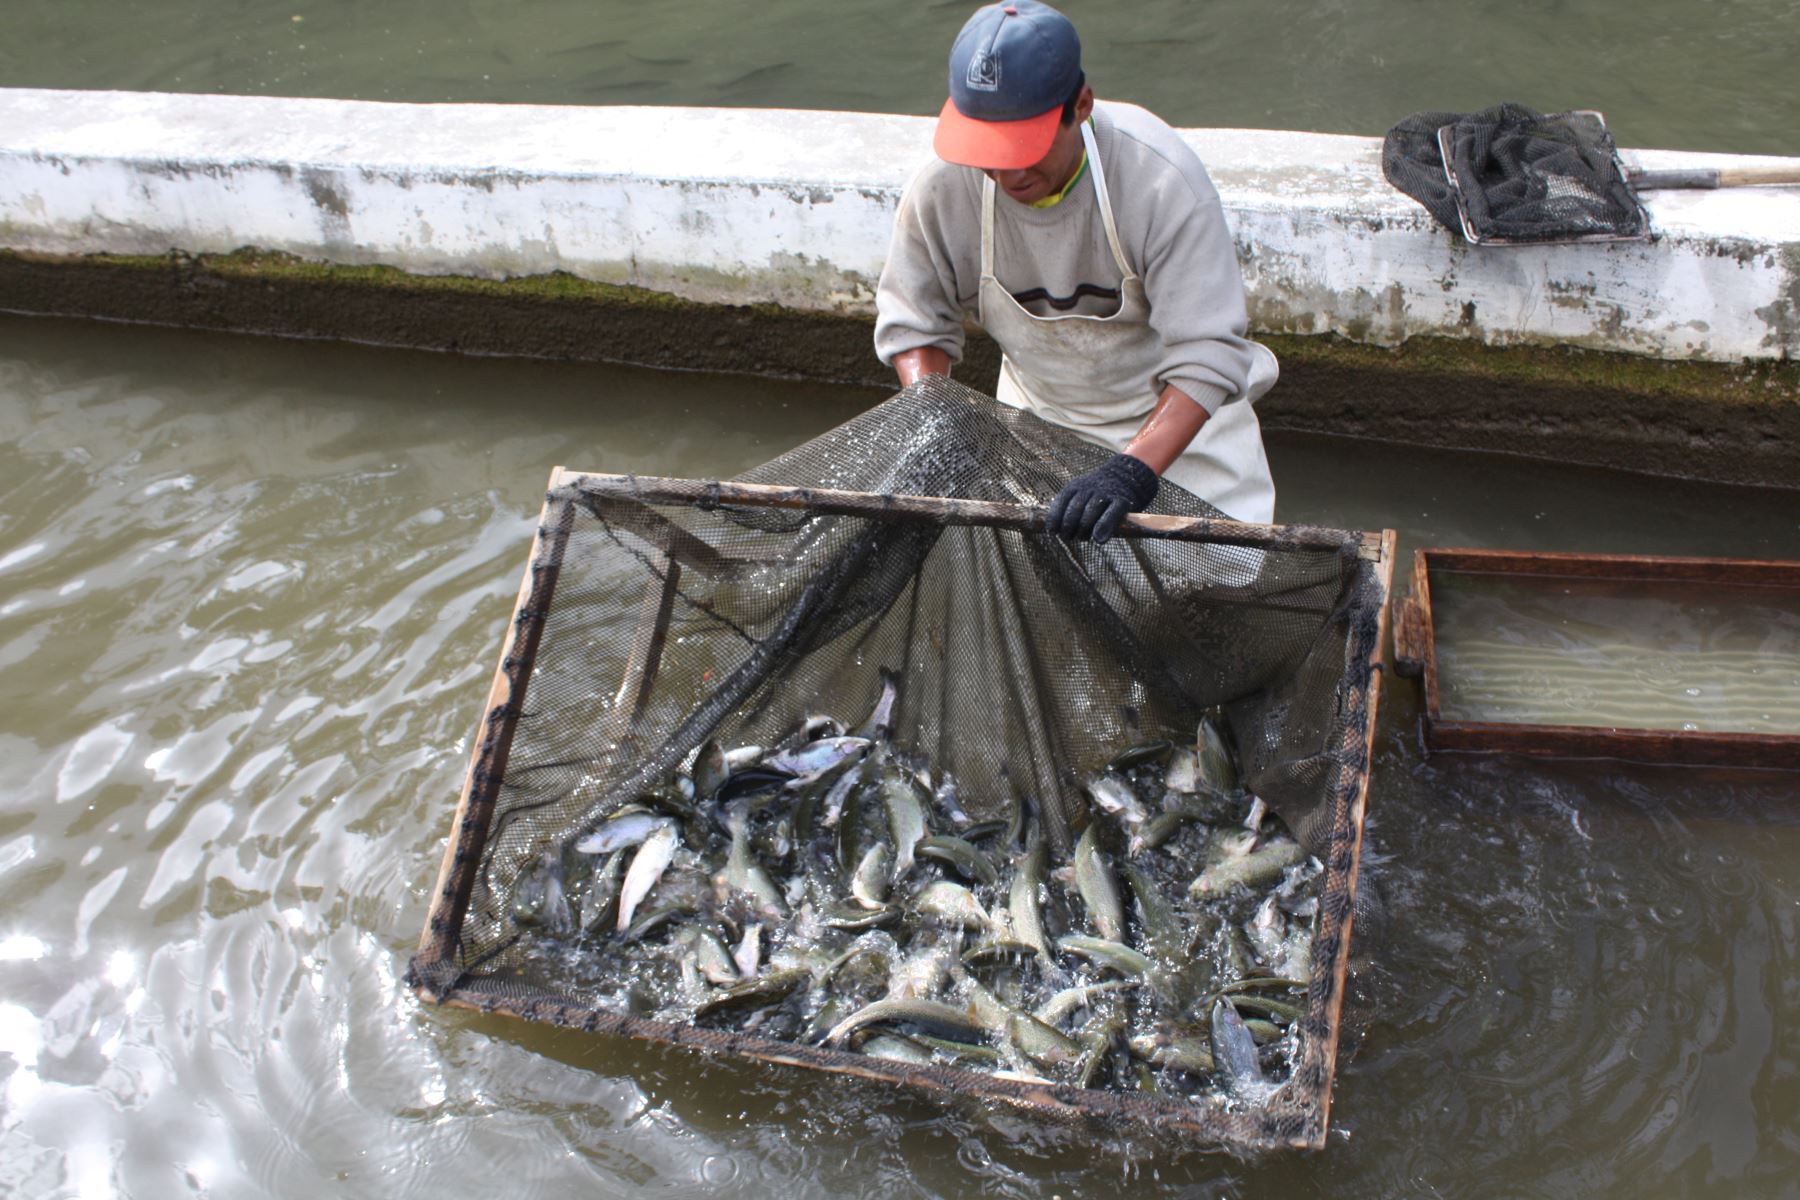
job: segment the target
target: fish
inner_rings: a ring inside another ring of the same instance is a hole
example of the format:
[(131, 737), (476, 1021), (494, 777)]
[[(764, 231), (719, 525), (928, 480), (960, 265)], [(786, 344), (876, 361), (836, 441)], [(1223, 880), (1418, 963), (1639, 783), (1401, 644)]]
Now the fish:
[(727, 767), (733, 774), (757, 765), (763, 760), (766, 752), (763, 746), (750, 744), (731, 749), (726, 751), (724, 756)]
[(1067, 935), (1057, 940), (1057, 947), (1063, 951), (1076, 954), (1118, 974), (1148, 980), (1154, 972), (1154, 963), (1140, 952), (1117, 941), (1080, 935)]
[(1165, 1032), (1133, 1036), (1126, 1044), (1133, 1055), (1155, 1066), (1201, 1075), (1212, 1075), (1216, 1069), (1215, 1059), (1210, 1045), (1201, 1038), (1190, 1036), (1172, 1036)]
[(1062, 1067), (1074, 1064), (1081, 1057), (1082, 1045), (1059, 1030), (1027, 1013), (1011, 1012), (1004, 1027), (1007, 1039), (1024, 1057), (1038, 1066), (1049, 1067)]
[(912, 898), (911, 907), (915, 913), (935, 920), (968, 927), (985, 927), (991, 925), (991, 918), (970, 890), (963, 886), (946, 880), (938, 880), (926, 885)]
[(1254, 1039), (1231, 1001), (1221, 998), (1214, 1002), (1210, 1020), (1212, 1057), (1228, 1091), (1242, 1099), (1258, 1100), (1265, 1098), (1270, 1089), (1261, 1070)]
[(854, 731), (855, 735), (874, 742), (892, 734), (894, 713), (898, 698), (899, 680), (895, 674), (884, 667), (878, 671), (882, 689), (870, 714)]
[(703, 801), (712, 799), (728, 779), (731, 772), (723, 748), (714, 740), (709, 740), (697, 751), (692, 777), (694, 782), (696, 798)]
[(889, 882), (888, 862), (889, 854), (885, 843), (877, 843), (865, 853), (854, 874), (851, 887), (853, 897), (857, 903), (868, 909), (877, 909), (885, 907), (885, 898)]
[(1198, 776), (1201, 784), (1216, 791), (1230, 794), (1237, 791), (1239, 779), (1234, 756), (1222, 727), (1222, 719), (1210, 713), (1199, 722), (1196, 745)]
[(834, 782), (822, 801), (823, 813), (819, 823), (823, 828), (832, 829), (838, 827), (847, 797), (862, 780), (864, 761), (858, 761)]
[(916, 846), (926, 835), (925, 813), (914, 784), (903, 772), (890, 771), (883, 775), (881, 794), (895, 846), (893, 878), (897, 880), (905, 878), (914, 866)]
[(1198, 751), (1191, 747), (1180, 747), (1172, 753), (1163, 776), (1164, 786), (1171, 791), (1188, 794), (1197, 793), (1200, 787), (1200, 764)]
[(605, 927), (615, 913), (622, 880), (625, 850), (621, 849), (612, 853), (590, 879), (581, 908), (579, 925), (582, 933), (591, 935)]
[(674, 824), (669, 818), (641, 810), (621, 812), (603, 821), (597, 830), (575, 843), (574, 848), (577, 852), (590, 855), (607, 854), (620, 849), (640, 844), (659, 828)]
[(1078, 842), (1075, 852), (1075, 877), (1077, 889), (1092, 921), (1101, 937), (1112, 942), (1124, 942), (1124, 911), (1113, 872), (1103, 853), (1099, 850), (1095, 827), (1091, 823)]
[(1268, 843), (1248, 853), (1231, 856), (1211, 864), (1193, 881), (1187, 892), (1192, 899), (1209, 899), (1221, 896), (1239, 886), (1254, 889), (1272, 884), (1290, 867), (1296, 865), (1306, 857), (1304, 849), (1296, 842), (1286, 839)]
[(1134, 979), (1115, 979), (1095, 983), (1073, 986), (1060, 990), (1037, 1008), (1033, 1014), (1040, 1020), (1050, 1025), (1057, 1026), (1075, 1012), (1092, 1004), (1097, 997), (1124, 989), (1141, 986), (1141, 981)]
[(766, 973), (753, 979), (718, 992), (696, 1007), (695, 1018), (706, 1018), (721, 1012), (744, 1007), (765, 1007), (785, 999), (807, 984), (811, 977), (808, 970), (793, 968)]
[(1168, 841), (1179, 828), (1193, 819), (1192, 815), (1183, 810), (1163, 812), (1150, 819), (1131, 833), (1128, 849), (1131, 856), (1138, 856), (1146, 850), (1158, 848)]
[(523, 874), (515, 888), (512, 901), (512, 916), (515, 923), (525, 927), (540, 927), (556, 937), (573, 931), (575, 924), (566, 893), (563, 860), (559, 848), (547, 848)]
[(959, 837), (939, 835), (922, 838), (915, 847), (916, 855), (947, 863), (966, 879), (991, 886), (998, 883), (997, 872), (990, 860), (972, 845)]
[(620, 895), (615, 930), (622, 933), (630, 927), (638, 906), (662, 877), (673, 858), (679, 838), (673, 825), (664, 825), (649, 836), (638, 848), (626, 872)]
[(946, 776), (933, 793), (936, 804), (953, 826), (960, 830), (966, 831), (972, 826), (972, 819), (962, 807), (960, 801), (960, 789), (955, 779)]
[(763, 928), (762, 923), (751, 923), (746, 928), (740, 943), (732, 953), (732, 960), (740, 976), (748, 978), (755, 976), (760, 969)]
[(1101, 809), (1118, 821), (1126, 833), (1133, 833), (1146, 822), (1149, 816), (1128, 782), (1116, 775), (1102, 774), (1088, 779), (1084, 785), (1088, 794)]
[(731, 839), (725, 867), (717, 879), (724, 891), (741, 893), (750, 897), (761, 912), (775, 916), (783, 915), (786, 909), (782, 895), (766, 872), (751, 856), (747, 837), (748, 811), (742, 804), (732, 806), (727, 818)]
[(722, 986), (731, 986), (741, 981), (741, 974), (724, 942), (713, 932), (695, 925), (683, 926), (676, 936), (675, 941), (692, 952), (700, 975), (709, 983)]
[(829, 770), (847, 759), (865, 753), (871, 744), (869, 740), (861, 737), (840, 736), (814, 741), (796, 750), (777, 753), (766, 758), (762, 764), (766, 768), (798, 776), (808, 776)]
[(1122, 751), (1107, 763), (1107, 770), (1114, 772), (1122, 772), (1140, 767), (1163, 763), (1169, 758), (1174, 748), (1173, 743), (1165, 739), (1159, 739), (1134, 746)]
[(1039, 838), (1017, 860), (1009, 887), (1007, 910), (1012, 933), (1017, 940), (1033, 947), (1041, 960), (1047, 964), (1051, 961), (1039, 904), (1039, 895), (1045, 859), (1045, 845)]
[(829, 1046), (837, 1046), (858, 1030), (874, 1024), (894, 1024), (917, 1027), (938, 1036), (959, 1040), (984, 1038), (988, 1030), (968, 1011), (935, 1001), (913, 997), (898, 997), (876, 1001), (859, 1009), (830, 1030), (823, 1041)]
[(910, 955), (895, 964), (888, 978), (888, 995), (894, 998), (929, 998), (942, 987), (951, 970), (952, 958), (946, 947), (934, 944), (919, 952)]
[(876, 1034), (863, 1041), (858, 1048), (860, 1052), (868, 1056), (917, 1065), (927, 1065), (933, 1060), (933, 1052), (917, 1041), (889, 1034)]

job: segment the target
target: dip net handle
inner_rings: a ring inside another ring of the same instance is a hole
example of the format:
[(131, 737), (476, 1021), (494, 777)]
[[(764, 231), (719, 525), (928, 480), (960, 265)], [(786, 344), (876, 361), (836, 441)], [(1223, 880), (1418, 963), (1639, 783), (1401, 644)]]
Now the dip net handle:
[[(1046, 506), (912, 495), (888, 495), (840, 490), (647, 476), (587, 473), (562, 470), (552, 476), (551, 500), (585, 497), (656, 504), (682, 504), (707, 509), (729, 506), (788, 508), (823, 514), (931, 522), (946, 525), (982, 525), (1028, 532), (1043, 532)], [(1114, 536), (1203, 542), (1270, 550), (1350, 551), (1371, 563), (1381, 559), (1381, 536), (1307, 525), (1266, 525), (1218, 519), (1151, 514), (1128, 514)]]

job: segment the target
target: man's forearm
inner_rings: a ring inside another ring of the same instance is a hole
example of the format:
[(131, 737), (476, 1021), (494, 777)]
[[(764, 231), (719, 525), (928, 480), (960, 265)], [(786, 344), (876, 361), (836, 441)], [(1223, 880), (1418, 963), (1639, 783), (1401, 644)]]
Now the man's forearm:
[(1163, 387), (1152, 413), (1123, 452), (1147, 464), (1159, 477), (1184, 452), (1201, 430), (1210, 415), (1205, 408), (1174, 385)]
[(938, 347), (924, 346), (896, 354), (892, 360), (892, 365), (897, 374), (902, 388), (909, 386), (922, 376), (936, 374), (949, 376), (951, 367), (951, 361), (948, 353)]

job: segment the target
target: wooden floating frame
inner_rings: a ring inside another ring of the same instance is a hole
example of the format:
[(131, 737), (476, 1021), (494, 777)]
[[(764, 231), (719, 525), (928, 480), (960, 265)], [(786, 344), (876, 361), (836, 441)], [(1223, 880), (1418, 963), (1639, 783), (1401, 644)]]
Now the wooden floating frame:
[(1397, 673), (1423, 679), (1426, 744), (1432, 750), (1505, 752), (1550, 757), (1593, 757), (1676, 764), (1786, 769), (1800, 769), (1800, 735), (1454, 720), (1443, 717), (1441, 679), (1430, 587), (1434, 574), (1478, 574), (1504, 577), (1627, 582), (1646, 588), (1705, 586), (1786, 590), (1800, 597), (1800, 562), (1720, 558), (1638, 556), (1424, 547), (1415, 551), (1411, 593), (1396, 605), (1394, 643)]
[[(1288, 1082), (1262, 1107), (1238, 1108), (1213, 1095), (1194, 1100), (1094, 1091), (1063, 1083), (1025, 1083), (949, 1066), (892, 1063), (856, 1053), (585, 1008), (560, 997), (467, 973), (460, 940), (526, 692), (578, 509), (589, 509), (655, 547), (648, 561), (653, 576), (637, 606), (637, 626), (611, 718), (628, 737), (651, 694), (682, 571), (710, 574), (737, 560), (647, 507), (652, 504), (801, 508), (822, 513), (1042, 531), (1044, 509), (1037, 506), (566, 471), (555, 467), (505, 640), (416, 955), (407, 979), (426, 1003), (504, 1015), (769, 1063), (805, 1067), (978, 1102), (994, 1101), (1102, 1133), (1133, 1126), (1196, 1138), (1198, 1146), (1241, 1150), (1322, 1149), (1326, 1140), (1355, 905), (1336, 915), (1323, 913), (1314, 946), (1327, 948), (1310, 990), (1301, 1055)], [(1333, 849), (1324, 880), (1354, 899), (1367, 804), (1396, 546), (1395, 531), (1367, 534), (1302, 526), (1265, 526), (1226, 521), (1139, 515), (1126, 519), (1119, 536), (1204, 541), (1263, 549), (1347, 552), (1368, 563), (1379, 614), (1371, 631), (1351, 623), (1348, 646), (1366, 672), (1366, 685), (1348, 690), (1333, 776)]]

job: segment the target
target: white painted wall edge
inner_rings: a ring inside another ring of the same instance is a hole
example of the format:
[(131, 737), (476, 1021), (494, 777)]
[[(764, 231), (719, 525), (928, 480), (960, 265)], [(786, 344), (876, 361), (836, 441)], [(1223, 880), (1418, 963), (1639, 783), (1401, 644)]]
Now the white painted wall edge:
[[(806, 310), (869, 312), (899, 194), (913, 169), (930, 157), (930, 118), (786, 110), (387, 103), (174, 94), (0, 89), (0, 248), (56, 254), (220, 253), (251, 246), (339, 264), (386, 264), (409, 272), (502, 278), (559, 271), (724, 304), (771, 302)], [(1218, 185), (1243, 261), (1256, 331), (1338, 334), (1387, 346), (1421, 334), (1474, 338), (1493, 344), (1567, 344), (1675, 359), (1726, 361), (1800, 357), (1800, 186), (1645, 193), (1658, 236), (1646, 242), (1528, 247), (1469, 247), (1382, 179), (1377, 138), (1245, 130), (1183, 130)], [(1800, 160), (1646, 150), (1626, 155), (1636, 166), (1723, 165)]]

